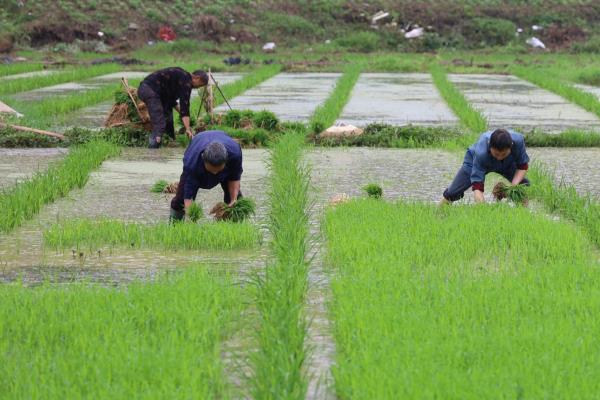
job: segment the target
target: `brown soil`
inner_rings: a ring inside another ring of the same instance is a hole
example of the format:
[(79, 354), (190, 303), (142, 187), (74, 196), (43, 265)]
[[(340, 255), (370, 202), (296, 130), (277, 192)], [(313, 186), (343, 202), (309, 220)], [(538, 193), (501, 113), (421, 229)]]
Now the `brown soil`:
[(494, 187), (492, 193), (495, 199), (495, 200), (499, 201), (507, 197), (505, 192), (506, 188), (506, 184), (502, 182), (498, 182)]
[(226, 209), (227, 205), (222, 202), (218, 202), (220, 203), (215, 204), (209, 213), (211, 215), (213, 215), (215, 220), (219, 221), (223, 220), (227, 220), (229, 218)]

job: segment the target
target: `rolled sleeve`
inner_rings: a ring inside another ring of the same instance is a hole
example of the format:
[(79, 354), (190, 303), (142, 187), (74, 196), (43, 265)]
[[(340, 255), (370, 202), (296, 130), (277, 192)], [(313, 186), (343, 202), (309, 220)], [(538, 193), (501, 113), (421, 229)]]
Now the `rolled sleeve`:
[[(520, 139), (514, 141), (514, 149), (517, 154), (515, 154), (515, 159), (518, 169), (527, 169), (530, 161), (529, 155), (528, 155), (523, 137), (518, 138)], [(522, 165), (525, 168), (521, 168)]]
[(486, 170), (476, 155), (473, 160), (473, 166), (471, 172), (471, 182), (473, 190), (477, 190), (484, 191), (484, 184), (485, 180)]

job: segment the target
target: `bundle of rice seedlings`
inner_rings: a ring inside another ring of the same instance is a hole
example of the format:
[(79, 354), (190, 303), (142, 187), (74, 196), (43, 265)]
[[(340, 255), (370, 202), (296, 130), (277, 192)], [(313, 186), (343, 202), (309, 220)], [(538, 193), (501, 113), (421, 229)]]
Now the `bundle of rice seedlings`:
[(203, 212), (202, 209), (197, 203), (193, 202), (190, 206), (188, 210), (188, 217), (191, 222), (196, 223), (203, 216)]
[(502, 182), (498, 182), (494, 187), (492, 192), (495, 199), (499, 201), (505, 198), (516, 204), (526, 204), (528, 200), (526, 187), (523, 185), (508, 185)]
[(165, 190), (169, 185), (169, 183), (165, 180), (158, 180), (152, 187), (150, 190), (152, 193), (163, 193)]
[(369, 197), (377, 199), (381, 198), (383, 194), (383, 190), (380, 185), (374, 183), (370, 183), (362, 188), (366, 193)]
[(254, 200), (245, 197), (237, 200), (231, 207), (222, 202), (216, 204), (209, 213), (217, 220), (225, 220), (233, 222), (241, 222), (255, 214), (256, 205)]

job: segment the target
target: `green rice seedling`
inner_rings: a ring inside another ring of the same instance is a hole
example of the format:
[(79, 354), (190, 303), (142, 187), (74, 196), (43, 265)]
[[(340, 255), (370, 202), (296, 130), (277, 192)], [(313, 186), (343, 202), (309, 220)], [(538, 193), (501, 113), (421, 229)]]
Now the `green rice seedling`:
[(187, 216), (188, 218), (191, 222), (196, 223), (203, 217), (203, 211), (201, 207), (195, 202), (192, 202), (187, 211)]
[(524, 135), (527, 146), (532, 147), (600, 147), (600, 133), (596, 132), (591, 132), (571, 129), (558, 133), (560, 134), (549, 134), (538, 131), (529, 132)]
[(378, 199), (382, 198), (383, 194), (383, 190), (381, 186), (375, 183), (371, 183), (366, 185), (362, 188), (364, 192), (369, 196), (367, 197)]
[(509, 185), (503, 182), (499, 182), (494, 186), (493, 193), (494, 197), (498, 200), (507, 199), (515, 204), (527, 204), (528, 200), (527, 189), (525, 185)]
[(166, 187), (167, 188), (169, 186), (169, 182), (165, 180), (158, 180), (152, 187), (150, 191), (153, 193), (163, 193)]
[(16, 284), (2, 284), (0, 290), (0, 390), (5, 398), (134, 398), (138, 397), (161, 398), (229, 398), (233, 391), (221, 355), (227, 349), (223, 342), (238, 328), (246, 293), (228, 277), (209, 272), (207, 266), (195, 265), (181, 271), (165, 273), (150, 282), (136, 281), (124, 287), (109, 287), (84, 282), (59, 285), (47, 283), (31, 288)]
[(279, 121), (275, 114), (269, 111), (264, 110), (254, 113), (252, 120), (255, 127), (265, 129), (269, 131), (273, 131), (278, 127)]
[(51, 165), (45, 172), (38, 173), (31, 178), (6, 191), (0, 193), (0, 232), (7, 232), (20, 225), (25, 221), (33, 217), (40, 210), (42, 206), (66, 195), (71, 189), (83, 187), (87, 181), (90, 172), (99, 166), (106, 158), (117, 155), (120, 150), (117, 146), (106, 142), (96, 141), (84, 145), (72, 148), (67, 156), (61, 161)]
[(81, 81), (82, 80), (120, 71), (122, 67), (116, 64), (106, 64), (82, 68), (74, 68), (65, 70), (51, 75), (30, 77), (11, 80), (3, 82), (0, 86), (0, 95), (8, 95), (40, 88), (64, 83)]
[(224, 125), (229, 126), (235, 128), (240, 128), (241, 124), (242, 112), (239, 110), (229, 110), (223, 117), (223, 121)]
[(327, 242), (327, 262), (332, 268), (332, 297), (330, 309), (336, 346), (336, 357), (333, 372), (338, 398), (375, 399), (415, 398), (485, 398), (532, 397), (580, 398), (600, 390), (600, 382), (597, 378), (600, 361), (596, 356), (600, 348), (597, 338), (600, 320), (595, 311), (599, 306), (600, 270), (594, 248), (582, 230), (572, 224), (558, 222), (524, 208), (497, 204), (440, 208), (433, 205), (355, 200), (327, 210), (324, 226)]
[(255, 299), (258, 315), (258, 328), (253, 332), (257, 350), (250, 354), (251, 374), (249, 385), (251, 396), (257, 399), (304, 399), (307, 391), (307, 380), (305, 364), (307, 353), (305, 342), (307, 325), (304, 309), (308, 277), (308, 264), (306, 257), (308, 246), (308, 200), (309, 174), (302, 162), (302, 147), (304, 140), (304, 134), (291, 133), (283, 136), (272, 149), (270, 169), (272, 186), (269, 195), (271, 209), (269, 213), (269, 230), (272, 238), (271, 246), (273, 258), (267, 262), (266, 270), (256, 277)]
[(364, 65), (353, 63), (345, 68), (343, 75), (338, 80), (334, 89), (326, 101), (321, 105), (316, 108), (309, 121), (310, 131), (315, 134), (319, 134), (333, 124), (339, 116), (349, 99), (355, 84)]
[[(462, 93), (459, 91), (453, 83), (449, 81), (446, 72), (437, 64), (432, 64), (430, 71), (433, 80), (438, 90), (450, 108), (460, 120), (462, 124), (474, 134), (478, 134), (487, 130), (487, 121), (485, 117), (469, 103)], [(465, 137), (465, 143), (471, 142), (472, 137)]]
[(549, 71), (541, 73), (536, 69), (530, 69), (523, 67), (514, 67), (510, 70), (513, 74), (534, 84), (542, 88), (553, 92), (569, 101), (578, 105), (588, 111), (600, 116), (600, 102), (595, 95), (577, 88), (570, 83), (564, 82), (556, 77)]
[(163, 223), (154, 224), (132, 223), (108, 219), (95, 220), (81, 219), (63, 221), (49, 227), (44, 233), (44, 243), (47, 247), (56, 249), (77, 248), (84, 248), (97, 249), (101, 247), (151, 248), (169, 250), (181, 249), (198, 250), (221, 250), (248, 249), (256, 247), (261, 242), (261, 236), (258, 228), (254, 225), (246, 222), (235, 224), (224, 222), (218, 222), (202, 224), (182, 223), (175, 224)]

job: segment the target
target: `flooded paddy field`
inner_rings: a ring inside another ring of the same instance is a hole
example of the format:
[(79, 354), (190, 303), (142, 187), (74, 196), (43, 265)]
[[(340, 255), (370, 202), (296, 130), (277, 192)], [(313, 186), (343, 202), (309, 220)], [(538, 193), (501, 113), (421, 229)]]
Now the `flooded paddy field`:
[[(243, 94), (229, 100), (233, 109), (258, 111), (267, 110), (272, 111), (281, 121), (300, 121), (307, 122), (312, 113), (328, 96), (341, 74), (335, 73), (281, 73), (249, 90)], [(220, 111), (228, 110), (226, 105), (222, 105), (215, 110)]]
[(10, 188), (19, 182), (29, 178), (37, 172), (43, 171), (53, 162), (60, 160), (68, 153), (67, 149), (56, 148), (30, 149), (12, 149), (0, 148), (0, 191)]
[(536, 128), (548, 133), (556, 133), (572, 128), (596, 131), (600, 129), (600, 119), (595, 115), (569, 102), (563, 98), (516, 77), (508, 75), (484, 75), (480, 74), (466, 75), (458, 75), (454, 74), (449, 76), (450, 80), (463, 92), (468, 101), (488, 118), (488, 123), (491, 128), (503, 127), (528, 130)]
[(408, 74), (384, 73), (363, 73), (354, 87), (351, 98), (337, 122), (363, 127), (371, 123), (382, 123), (400, 126), (410, 124), (432, 126), (454, 126), (458, 124), (458, 119), (454, 116), (437, 91), (429, 74), (414, 73)]

